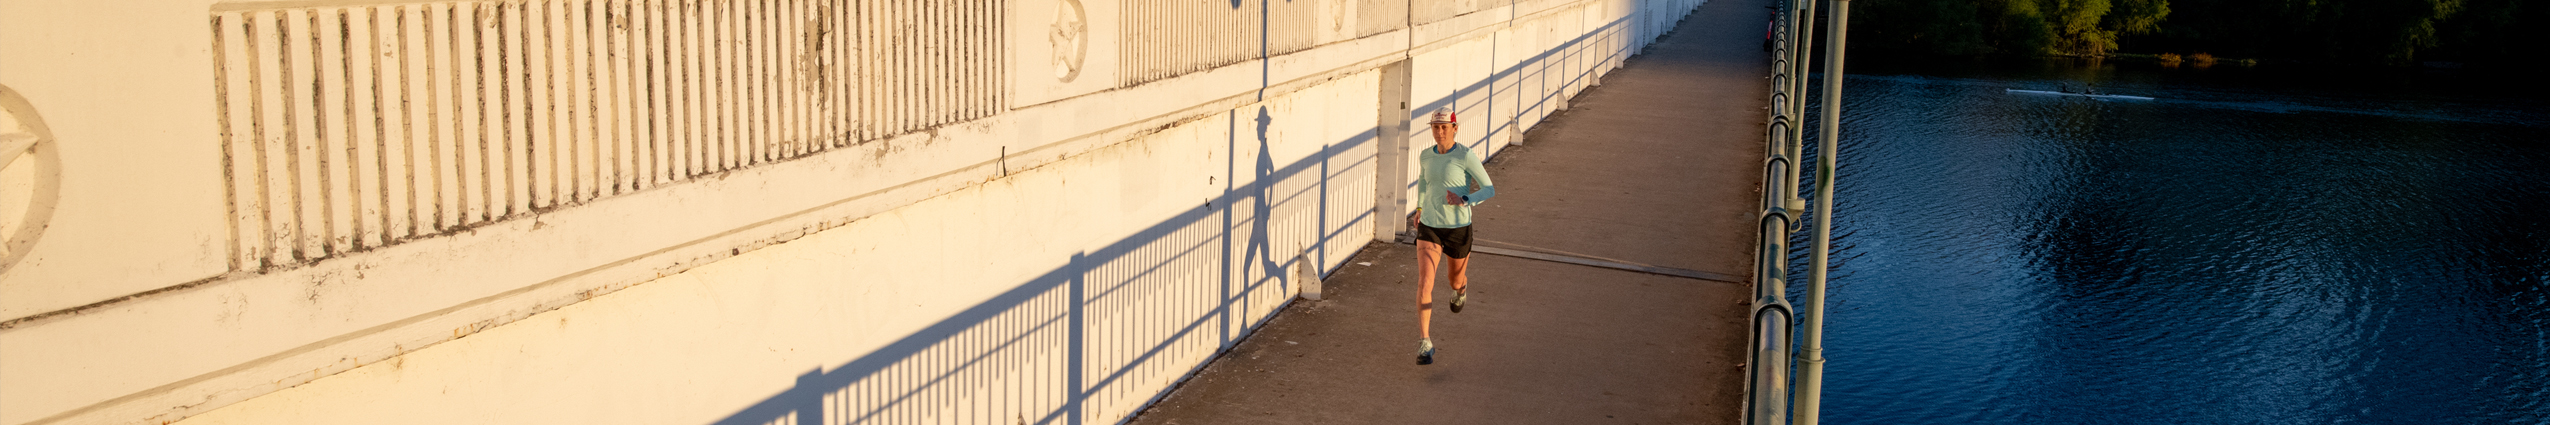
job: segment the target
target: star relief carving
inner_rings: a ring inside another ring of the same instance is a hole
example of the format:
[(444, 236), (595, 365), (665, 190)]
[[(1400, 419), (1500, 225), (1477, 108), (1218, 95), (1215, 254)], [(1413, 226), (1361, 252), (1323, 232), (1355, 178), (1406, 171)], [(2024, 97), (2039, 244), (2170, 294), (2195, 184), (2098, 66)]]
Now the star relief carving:
[(1053, 43), (1053, 60), (1056, 78), (1067, 82), (1073, 80), (1080, 70), (1085, 54), (1087, 39), (1087, 26), (1082, 8), (1077, 1), (1064, 0), (1058, 3), (1056, 21), (1052, 25), (1048, 40)]
[(58, 196), (60, 164), (50, 132), (28, 101), (13, 90), (0, 85), (0, 271), (6, 271), (26, 254), (49, 225), (49, 219)]

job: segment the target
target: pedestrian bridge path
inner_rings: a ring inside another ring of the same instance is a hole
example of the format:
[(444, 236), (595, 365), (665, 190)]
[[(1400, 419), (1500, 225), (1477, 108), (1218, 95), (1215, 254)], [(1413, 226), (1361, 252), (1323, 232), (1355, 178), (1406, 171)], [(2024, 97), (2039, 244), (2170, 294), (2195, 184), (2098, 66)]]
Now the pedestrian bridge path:
[[(1439, 350), (1435, 365), (1416, 366), (1416, 250), (1409, 244), (1373, 244), (1325, 281), (1325, 300), (1298, 302), (1131, 421), (1148, 424), (1331, 423), (1734, 423), (1740, 415), (1749, 282), (1757, 220), (1769, 59), (1760, 49), (1767, 0), (1718, 0), (1707, 3), (1662, 40), (1576, 99), (1564, 113), (1488, 163), (1500, 196), (1477, 210), (1478, 247), (1471, 265), (1472, 301), (1462, 314), (1437, 306), (1433, 332)], [(1435, 300), (1449, 303), (1450, 287), (1438, 277)]]

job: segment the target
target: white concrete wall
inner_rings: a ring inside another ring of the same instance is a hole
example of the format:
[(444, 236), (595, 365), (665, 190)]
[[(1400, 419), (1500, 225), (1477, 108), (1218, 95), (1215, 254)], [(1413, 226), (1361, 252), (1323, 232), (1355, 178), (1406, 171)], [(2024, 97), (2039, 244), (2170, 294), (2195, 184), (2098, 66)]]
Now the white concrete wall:
[(1381, 65), (1411, 63), (1411, 115), (1443, 106), (1462, 110), (1465, 142), (1499, 151), (1697, 5), (1696, 1), (1281, 2), (1228, 11), (1262, 19), (1266, 59), (1207, 48), (1194, 56), (1124, 39), (1180, 17), (1113, 0), (970, 2), (520, 2), (203, 1), (113, 5), (65, 0), (0, 2), (0, 85), (18, 93), (50, 133), (9, 169), (59, 169), (59, 199), (19, 201), (51, 208), (43, 222), (0, 222), (42, 229), (0, 279), (0, 423), (576, 423), (1117, 422), (1279, 309), (1300, 285), (1288, 270), (1332, 271), (1405, 209), (1373, 206), (1379, 174), (1378, 148), (1426, 143), (1374, 140)]

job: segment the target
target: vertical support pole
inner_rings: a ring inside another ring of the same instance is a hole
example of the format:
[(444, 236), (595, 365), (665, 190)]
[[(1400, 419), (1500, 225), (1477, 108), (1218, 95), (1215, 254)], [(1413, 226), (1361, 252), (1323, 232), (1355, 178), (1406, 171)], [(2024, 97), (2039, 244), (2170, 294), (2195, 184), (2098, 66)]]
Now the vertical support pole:
[(1408, 184), (1413, 181), (1408, 164), (1409, 144), (1411, 130), (1409, 104), (1411, 92), (1410, 62), (1404, 60), (1382, 66), (1376, 110), (1375, 146), (1378, 177), (1374, 181), (1376, 193), (1374, 207), (1375, 227), (1374, 241), (1395, 242), (1398, 236), (1408, 230), (1403, 218), (1409, 211)]
[(1825, 360), (1821, 354), (1821, 343), (1833, 210), (1833, 195), (1838, 151), (1837, 147), (1846, 44), (1848, 0), (1832, 0), (1829, 22), (1830, 37), (1827, 46), (1817, 187), (1815, 245), (1812, 255), (1811, 277), (1802, 315), (1804, 334), (1801, 338), (1800, 362), (1795, 400), (1795, 425), (1812, 425), (1817, 423), (1820, 406), (1820, 389), (1821, 371)]
[[(1791, 104), (1794, 126), (1785, 145), (1787, 158), (1803, 160), (1804, 113), (1812, 60), (1813, 25), (1815, 21), (1815, 0), (1796, 0), (1798, 14), (1792, 26), (1795, 47), (1791, 52), (1791, 66), (1789, 82), (1792, 86), (1790, 92), (1794, 100)], [(1799, 180), (1797, 173), (1792, 173), (1780, 187), (1787, 205), (1792, 205), (1791, 211), (1803, 210), (1803, 201), (1798, 195)], [(1792, 170), (1802, 170), (1806, 167), (1796, 167)]]
[[(1807, 76), (1812, 72), (1813, 30), (1816, 17), (1815, 0), (1797, 0), (1797, 14), (1792, 27), (1795, 48), (1791, 51), (1790, 74), (1796, 77), (1790, 80), (1793, 87), (1791, 93), (1804, 94), (1808, 89)], [(1793, 116), (1803, 117), (1805, 101), (1801, 98), (1790, 106), (1794, 109)]]

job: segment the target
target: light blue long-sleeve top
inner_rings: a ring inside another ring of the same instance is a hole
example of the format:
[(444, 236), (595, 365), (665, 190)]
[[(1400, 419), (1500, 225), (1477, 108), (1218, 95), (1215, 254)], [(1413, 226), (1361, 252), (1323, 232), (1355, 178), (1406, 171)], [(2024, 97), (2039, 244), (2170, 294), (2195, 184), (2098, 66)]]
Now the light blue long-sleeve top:
[[(1439, 152), (1437, 147), (1426, 147), (1418, 160), (1421, 171), (1417, 203), (1422, 209), (1420, 220), (1426, 226), (1438, 228), (1457, 228), (1472, 224), (1472, 208), (1496, 195), (1492, 180), (1484, 170), (1480, 156), (1466, 146), (1456, 144), (1450, 152)], [(1447, 191), (1465, 200), (1466, 205), (1451, 205), (1444, 202)]]

